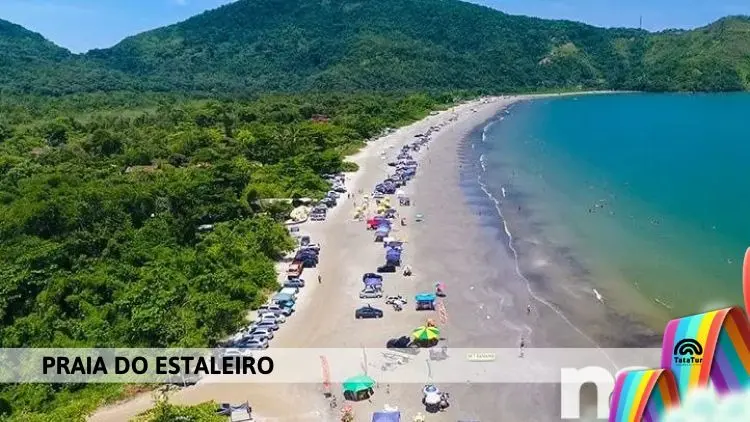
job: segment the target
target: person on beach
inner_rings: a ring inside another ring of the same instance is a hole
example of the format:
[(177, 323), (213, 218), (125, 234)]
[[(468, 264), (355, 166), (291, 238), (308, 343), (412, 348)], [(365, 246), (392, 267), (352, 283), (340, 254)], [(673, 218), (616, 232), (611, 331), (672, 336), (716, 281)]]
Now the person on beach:
[(530, 315), (531, 313), (531, 304), (527, 304), (527, 315)]
[(523, 336), (522, 336), (520, 341), (519, 350), (519, 357), (523, 358), (524, 356), (525, 341)]
[(318, 275), (318, 280), (319, 284), (322, 284), (322, 279), (321, 275)]

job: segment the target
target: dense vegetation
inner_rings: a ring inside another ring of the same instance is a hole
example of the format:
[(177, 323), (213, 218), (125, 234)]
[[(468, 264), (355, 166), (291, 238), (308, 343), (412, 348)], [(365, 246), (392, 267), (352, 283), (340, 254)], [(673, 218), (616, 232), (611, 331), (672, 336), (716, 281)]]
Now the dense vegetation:
[(750, 19), (737, 17), (724, 19), (699, 30), (653, 33), (632, 29), (604, 29), (569, 21), (557, 21), (507, 15), (493, 9), (453, 0), (240, 0), (180, 23), (133, 36), (113, 47), (75, 56), (18, 27), (9, 30), (0, 24), (0, 52), (11, 43), (11, 59), (0, 62), (0, 87), (22, 92), (63, 93), (103, 90), (171, 91), (214, 93), (250, 93), (274, 91), (331, 90), (341, 91), (364, 90), (465, 89), (492, 92), (550, 88), (583, 88), (649, 90), (738, 90), (750, 87)]
[[(119, 347), (206, 346), (214, 343), (242, 324), (247, 309), (262, 302), (277, 285), (274, 261), (294, 244), (279, 221), (289, 211), (283, 206), (260, 207), (256, 198), (319, 196), (330, 187), (320, 176), (344, 169), (342, 158), (387, 127), (393, 127), (421, 117), (440, 104), (453, 101), (453, 97), (423, 95), (320, 95), (265, 97), (250, 102), (144, 98), (135, 110), (131, 95), (112, 95), (106, 105), (99, 96), (52, 99), (22, 97), (0, 99), (0, 276), (0, 347)], [(0, 389), (0, 414), (11, 415), (17, 420), (74, 420), (106, 398), (116, 397), (124, 392), (114, 386), (94, 386), (78, 391), (82, 386), (26, 385)], [(312, 122), (313, 115), (329, 116), (329, 122)], [(199, 232), (199, 225), (214, 224), (214, 231)]]

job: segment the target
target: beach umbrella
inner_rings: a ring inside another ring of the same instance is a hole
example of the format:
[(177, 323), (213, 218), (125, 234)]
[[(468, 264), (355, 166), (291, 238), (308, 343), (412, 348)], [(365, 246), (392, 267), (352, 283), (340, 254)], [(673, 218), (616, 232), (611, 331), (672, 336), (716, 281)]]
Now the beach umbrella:
[(345, 392), (349, 391), (355, 393), (367, 390), (371, 388), (375, 385), (375, 381), (370, 377), (364, 374), (362, 375), (358, 375), (345, 380), (343, 383), (343, 391)]
[(438, 340), (440, 337), (440, 330), (436, 327), (431, 327), (423, 326), (416, 329), (412, 332), (412, 337), (417, 340), (428, 341)]

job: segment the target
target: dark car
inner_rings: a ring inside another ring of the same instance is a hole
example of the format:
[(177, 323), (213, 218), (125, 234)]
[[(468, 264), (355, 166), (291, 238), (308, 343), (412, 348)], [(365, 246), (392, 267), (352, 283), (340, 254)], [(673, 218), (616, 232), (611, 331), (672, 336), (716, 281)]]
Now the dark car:
[(369, 305), (363, 307), (356, 310), (355, 313), (355, 319), (374, 318), (382, 318), (384, 314), (382, 310), (373, 307)]
[(397, 269), (396, 268), (394, 265), (384, 265), (378, 267), (377, 270), (378, 273), (395, 273)]
[(291, 287), (296, 288), (300, 288), (305, 286), (305, 281), (302, 279), (292, 279), (286, 281), (283, 286), (284, 288)]
[(403, 337), (391, 339), (387, 341), (386, 346), (389, 349), (398, 349), (397, 351), (410, 354), (419, 354), (419, 349), (418, 345), (414, 344), (409, 337), (405, 336), (401, 336)]
[(304, 253), (300, 252), (296, 254), (294, 260), (302, 262), (305, 268), (313, 268), (317, 266), (318, 262), (318, 256), (313, 253)]

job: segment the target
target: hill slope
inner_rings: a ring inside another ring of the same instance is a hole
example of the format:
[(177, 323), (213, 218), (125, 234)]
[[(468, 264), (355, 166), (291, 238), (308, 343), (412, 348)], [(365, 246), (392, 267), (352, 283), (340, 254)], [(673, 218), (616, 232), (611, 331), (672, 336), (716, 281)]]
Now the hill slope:
[(47, 40), (39, 34), (7, 21), (0, 19), (0, 94), (7, 91), (12, 92), (44, 94), (62, 94), (86, 91), (107, 90), (109, 86), (124, 90), (133, 87), (132, 83), (128, 83), (129, 77), (116, 70), (75, 55)]
[(612, 39), (637, 37), (641, 33), (633, 30), (605, 30), (577, 23), (510, 16), (489, 8), (451, 0), (385, 0), (381, 1), (313, 0), (242, 0), (174, 25), (128, 38), (112, 49), (92, 52), (88, 55), (126, 73), (150, 78), (158, 84), (176, 84), (182, 89), (221, 90), (390, 89), (451, 88), (517, 89), (529, 87), (594, 86), (605, 87), (609, 81), (622, 79), (626, 70), (624, 59), (614, 47)]
[[(508, 15), (493, 9), (453, 0), (240, 0), (185, 21), (130, 37), (110, 49), (96, 50), (76, 57), (38, 37), (36, 49), (43, 58), (18, 70), (18, 60), (10, 62), (12, 71), (0, 76), (0, 87), (24, 91), (61, 93), (81, 91), (129, 89), (159, 91), (249, 93), (262, 91), (463, 89), (491, 91), (573, 87), (652, 90), (735, 90), (750, 87), (750, 21), (746, 18), (727, 18), (697, 30), (654, 33), (631, 29), (604, 29), (569, 21), (557, 21)], [(8, 41), (0, 30), (0, 48), (18, 41)]]

